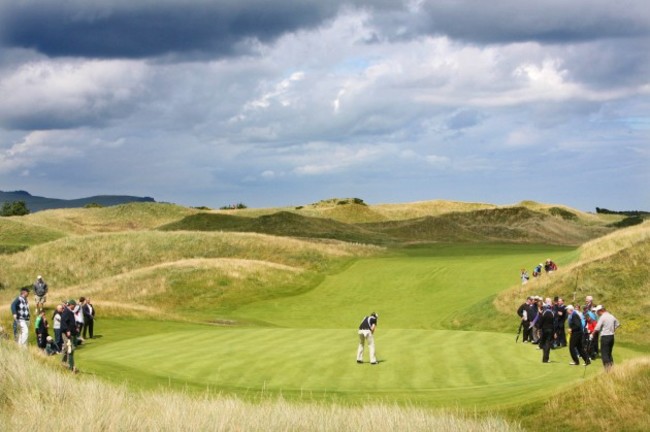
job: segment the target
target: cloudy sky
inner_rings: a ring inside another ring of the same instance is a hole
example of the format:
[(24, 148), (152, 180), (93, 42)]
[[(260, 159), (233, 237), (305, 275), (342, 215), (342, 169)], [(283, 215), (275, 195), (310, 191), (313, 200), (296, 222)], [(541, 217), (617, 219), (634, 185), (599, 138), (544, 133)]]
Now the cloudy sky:
[(564, 204), (591, 211), (595, 207), (650, 210), (650, 11), (645, 0), (452, 1), (448, 0), (103, 0), (0, 0), (0, 190), (26, 190), (41, 197), (76, 198), (98, 194), (144, 195), (184, 205), (217, 207), (241, 201), (251, 207), (298, 205), (334, 197), (359, 197), (372, 204), (442, 199), (510, 204), (526, 199)]

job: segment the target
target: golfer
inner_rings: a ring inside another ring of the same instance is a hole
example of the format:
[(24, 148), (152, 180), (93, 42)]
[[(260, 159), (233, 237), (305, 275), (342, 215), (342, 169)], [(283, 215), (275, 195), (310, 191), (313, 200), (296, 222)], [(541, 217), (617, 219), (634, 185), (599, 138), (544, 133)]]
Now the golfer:
[(375, 353), (374, 334), (377, 325), (378, 315), (373, 311), (369, 316), (365, 316), (359, 327), (358, 333), (359, 337), (359, 344), (357, 354), (357, 363), (361, 364), (363, 361), (364, 346), (367, 340), (367, 342), (370, 354), (370, 362), (372, 365), (376, 365), (377, 361)]

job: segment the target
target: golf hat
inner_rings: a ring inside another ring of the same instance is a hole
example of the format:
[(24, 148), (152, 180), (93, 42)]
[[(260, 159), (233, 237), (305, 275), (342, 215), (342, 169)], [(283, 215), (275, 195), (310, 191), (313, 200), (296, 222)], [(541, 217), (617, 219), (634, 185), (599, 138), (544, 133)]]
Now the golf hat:
[(42, 277), (43, 276), (39, 275), (38, 274), (37, 279), (42, 279)]
[(68, 300), (67, 304), (70, 305), (76, 306), (76, 301), (73, 299), (69, 299), (71, 300)]
[(604, 309), (604, 306), (602, 305), (598, 305), (592, 309), (595, 312), (597, 312)]

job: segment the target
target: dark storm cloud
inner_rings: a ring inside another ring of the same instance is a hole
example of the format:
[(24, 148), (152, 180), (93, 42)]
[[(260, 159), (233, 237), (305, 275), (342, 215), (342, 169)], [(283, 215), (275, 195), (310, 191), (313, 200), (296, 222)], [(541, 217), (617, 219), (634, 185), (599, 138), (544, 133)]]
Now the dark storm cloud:
[(2, 0), (4, 4), (0, 4), (0, 22), (2, 42), (7, 47), (31, 48), (52, 57), (63, 56), (106, 58), (142, 58), (181, 53), (192, 55), (227, 56), (236, 52), (244, 41), (251, 39), (268, 42), (287, 32), (318, 25), (336, 14), (338, 7), (336, 2), (314, 0), (297, 2), (291, 0), (203, 1), (186, 2), (178, 0), (168, 1), (97, 2), (77, 1), (53, 2), (44, 0), (20, 2)]
[(422, 2), (419, 10), (400, 13), (379, 14), (376, 21), (379, 27), (384, 29), (386, 35), (401, 38), (408, 38), (423, 34), (447, 36), (451, 38), (481, 44), (535, 41), (541, 43), (575, 42), (611, 38), (648, 36), (650, 32), (650, 9), (645, 0), (631, 0), (615, 2), (607, 0), (549, 0), (533, 2), (517, 0), (481, 1), (468, 0), (431, 0)]

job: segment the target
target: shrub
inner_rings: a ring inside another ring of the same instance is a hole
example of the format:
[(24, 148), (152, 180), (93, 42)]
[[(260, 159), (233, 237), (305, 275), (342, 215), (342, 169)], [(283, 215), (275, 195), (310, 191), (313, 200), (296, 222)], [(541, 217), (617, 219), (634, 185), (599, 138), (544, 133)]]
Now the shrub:
[(104, 206), (98, 203), (92, 202), (93, 203), (89, 203), (85, 205), (84, 204), (84, 208), (103, 208)]
[(0, 216), (21, 216), (29, 214), (30, 212), (26, 205), (25, 201), (14, 201), (12, 202), (4, 202), (0, 211)]
[(558, 207), (553, 207), (548, 210), (551, 215), (560, 217), (565, 220), (577, 220), (578, 218), (576, 214), (565, 209)]

